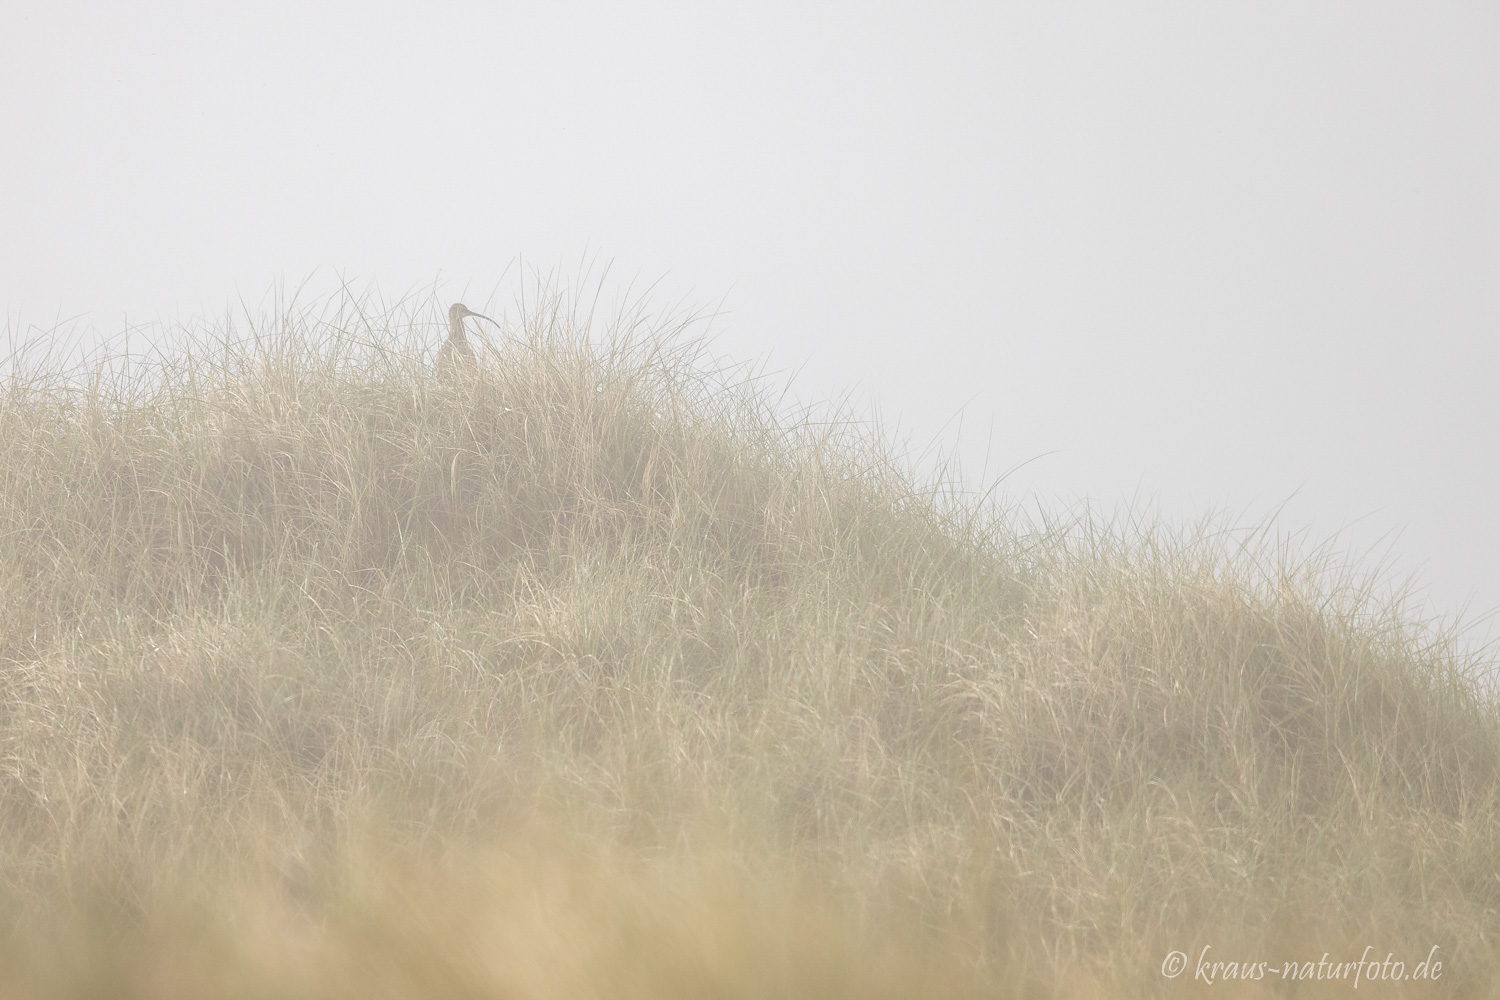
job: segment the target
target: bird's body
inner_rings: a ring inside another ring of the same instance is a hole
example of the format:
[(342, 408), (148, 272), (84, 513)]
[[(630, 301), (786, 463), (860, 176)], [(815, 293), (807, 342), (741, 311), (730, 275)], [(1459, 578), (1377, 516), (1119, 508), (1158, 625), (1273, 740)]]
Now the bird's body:
[(463, 323), (465, 317), (472, 316), (495, 323), (491, 318), (474, 312), (461, 303), (455, 303), (449, 309), (450, 335), (439, 350), (435, 362), (435, 369), (440, 377), (451, 378), (462, 372), (471, 372), (477, 370), (477, 359), (474, 351), (467, 339)]

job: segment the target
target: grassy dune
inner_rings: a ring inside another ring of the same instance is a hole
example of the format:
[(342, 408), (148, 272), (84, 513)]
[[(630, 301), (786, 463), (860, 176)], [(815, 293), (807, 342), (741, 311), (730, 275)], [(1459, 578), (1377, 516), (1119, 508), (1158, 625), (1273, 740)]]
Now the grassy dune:
[[(1500, 713), (1455, 645), (1333, 571), (1274, 544), (1079, 517), (1038, 525), (914, 476), (868, 425), (791, 414), (742, 370), (714, 367), (695, 342), (632, 318), (593, 332), (565, 302), (543, 300), (473, 382), (439, 383), (394, 314), (332, 329), (291, 313), (252, 339), (209, 341), (148, 367), (16, 365), (0, 388), (0, 997), (866, 997), (1198, 994), (1197, 960), (1268, 961), (1272, 975), (1213, 986), (1219, 995), (1346, 995), (1351, 981), (1282, 983), (1283, 963), (1395, 956), (1409, 973), (1438, 946), (1439, 979), (1359, 987), (1406, 995), (1496, 995), (1500, 943)], [(1161, 974), (1171, 950), (1190, 956), (1179, 978)]]

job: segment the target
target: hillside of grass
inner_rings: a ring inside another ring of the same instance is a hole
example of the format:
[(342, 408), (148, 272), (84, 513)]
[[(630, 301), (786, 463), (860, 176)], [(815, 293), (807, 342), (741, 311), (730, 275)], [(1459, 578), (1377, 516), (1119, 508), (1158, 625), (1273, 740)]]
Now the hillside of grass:
[[(630, 318), (610, 326), (543, 299), (487, 355), (476, 377), (439, 381), (409, 327), (378, 314), (339, 326), (290, 312), (254, 334), (206, 336), (144, 364), (105, 358), (72, 369), (13, 360), (0, 387), (0, 997), (877, 997), (1190, 993), (1198, 960), (1304, 962), (1394, 956), (1408, 973), (1437, 946), (1440, 978), (1360, 987), (1414, 995), (1495, 995), (1500, 956), (1500, 711), (1475, 678), (1486, 664), (1328, 565), (1276, 543), (1078, 515), (1039, 521), (913, 474), (877, 427), (790, 410), (770, 384), (713, 362), (699, 341)], [(1288, 994), (1274, 974), (1230, 991)], [(1298, 995), (1348, 990), (1348, 980), (1298, 984)], [(1161, 972), (1171, 951), (1191, 957), (1177, 979)]]

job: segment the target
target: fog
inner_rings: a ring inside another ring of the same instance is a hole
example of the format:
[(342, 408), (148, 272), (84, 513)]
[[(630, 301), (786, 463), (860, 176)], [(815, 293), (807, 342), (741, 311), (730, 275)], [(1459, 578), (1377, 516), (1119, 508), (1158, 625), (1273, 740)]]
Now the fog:
[(955, 448), (975, 486), (1007, 471), (1006, 495), (1044, 508), (1150, 506), (1169, 521), (1216, 511), (1243, 525), (1278, 511), (1280, 528), (1416, 578), (1431, 614), (1500, 608), (1497, 430), (1500, 420), (1500, 8), (1485, 3), (1237, 4), (654, 4), (140, 4), (107, 9), (84, 3), (9, 3), (0, 9), (0, 299), (12, 341), (56, 330), (87, 339), (234, 310), (278, 285), (353, 286), (485, 303), (516, 263), (573, 274), (583, 259), (610, 263), (611, 277), (717, 310), (715, 350), (796, 374), (800, 398), (844, 397), (899, 427), (914, 449)]

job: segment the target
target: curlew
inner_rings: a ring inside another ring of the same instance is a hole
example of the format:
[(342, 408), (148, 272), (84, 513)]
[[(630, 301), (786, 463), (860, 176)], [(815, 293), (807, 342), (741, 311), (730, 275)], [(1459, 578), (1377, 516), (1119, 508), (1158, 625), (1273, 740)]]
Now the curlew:
[(435, 363), (435, 370), (440, 376), (451, 377), (460, 372), (470, 372), (477, 369), (476, 354), (467, 339), (463, 323), (465, 317), (473, 316), (499, 325), (496, 321), (485, 315), (474, 312), (461, 303), (454, 303), (449, 311), (450, 335), (439, 349)]

